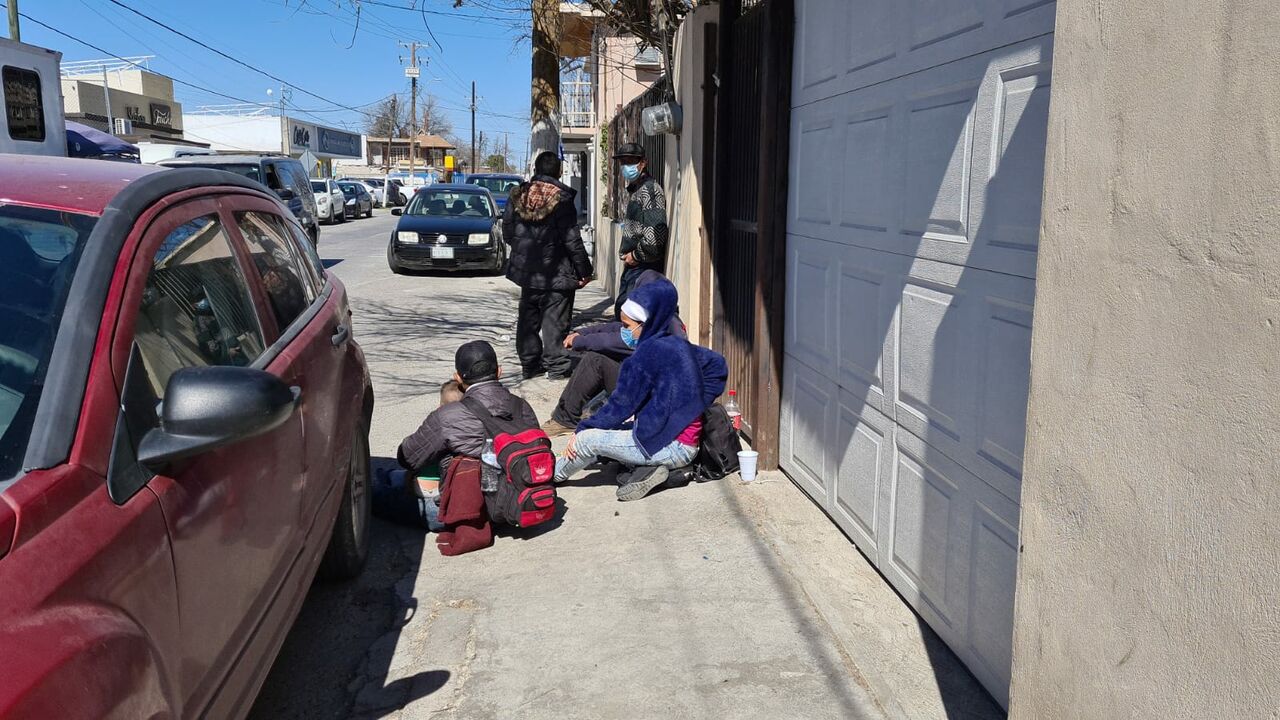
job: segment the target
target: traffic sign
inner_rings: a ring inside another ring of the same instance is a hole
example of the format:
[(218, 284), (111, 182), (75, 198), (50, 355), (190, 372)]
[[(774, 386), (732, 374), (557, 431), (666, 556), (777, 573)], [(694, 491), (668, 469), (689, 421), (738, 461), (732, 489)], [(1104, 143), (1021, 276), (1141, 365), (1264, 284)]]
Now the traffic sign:
[(319, 159), (309, 150), (303, 152), (299, 159), (300, 162), (309, 176), (315, 175), (315, 170), (319, 163)]

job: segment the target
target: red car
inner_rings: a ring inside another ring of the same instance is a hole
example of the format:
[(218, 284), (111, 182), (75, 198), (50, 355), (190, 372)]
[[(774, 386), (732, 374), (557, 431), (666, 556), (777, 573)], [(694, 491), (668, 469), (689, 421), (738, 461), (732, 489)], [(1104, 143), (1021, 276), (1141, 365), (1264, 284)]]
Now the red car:
[(212, 169), (169, 169), (92, 160), (0, 156), (0, 718), (228, 718), (245, 716), (317, 573), (346, 578), (359, 572), (366, 556), (370, 508), (368, 430), (374, 398), (362, 351), (352, 339), (346, 290), (322, 265), (291, 213), (266, 188), (235, 174)]

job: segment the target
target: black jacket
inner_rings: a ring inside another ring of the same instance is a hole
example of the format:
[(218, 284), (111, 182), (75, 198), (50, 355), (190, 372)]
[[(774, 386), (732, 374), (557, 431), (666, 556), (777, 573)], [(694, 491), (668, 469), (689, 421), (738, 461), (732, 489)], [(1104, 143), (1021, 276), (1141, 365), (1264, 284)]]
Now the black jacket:
[[(461, 401), (441, 406), (427, 417), (418, 430), (403, 440), (398, 450), (398, 460), (402, 466), (416, 471), (455, 455), (479, 457), (486, 439), (490, 437), (481, 421)], [(514, 395), (497, 381), (489, 381), (470, 386), (464, 396), (477, 398), (494, 417), (509, 420), (516, 420), (522, 427), (538, 427), (538, 419), (528, 402)], [(520, 416), (512, 418), (513, 397)]]
[(575, 290), (581, 281), (592, 276), (592, 266), (581, 240), (574, 201), (576, 192), (552, 177), (538, 175), (516, 188), (510, 195), (503, 215), (502, 230), (510, 251), (506, 277), (522, 288), (537, 290)]

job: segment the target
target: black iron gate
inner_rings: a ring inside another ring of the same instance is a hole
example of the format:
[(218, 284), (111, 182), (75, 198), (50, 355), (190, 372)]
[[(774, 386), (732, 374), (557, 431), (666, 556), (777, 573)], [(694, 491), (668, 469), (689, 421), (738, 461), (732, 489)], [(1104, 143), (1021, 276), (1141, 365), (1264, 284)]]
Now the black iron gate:
[(725, 355), (730, 367), (729, 387), (738, 391), (746, 434), (761, 453), (761, 467), (776, 467), (782, 343), (783, 286), (785, 278), (785, 225), (788, 167), (791, 49), (794, 13), (792, 0), (723, 0), (721, 9), (719, 63), (721, 86), (717, 94), (716, 195), (712, 254), (715, 278), (713, 346)]

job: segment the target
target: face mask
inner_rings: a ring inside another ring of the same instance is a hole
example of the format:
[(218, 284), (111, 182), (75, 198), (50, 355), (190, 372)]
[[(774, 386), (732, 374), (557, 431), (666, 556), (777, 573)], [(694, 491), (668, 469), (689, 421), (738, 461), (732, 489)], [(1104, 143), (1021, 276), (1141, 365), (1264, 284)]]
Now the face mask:
[(623, 343), (629, 348), (633, 349), (638, 345), (638, 340), (635, 336), (630, 328), (623, 326), (620, 331), (620, 336)]
[(632, 181), (639, 177), (640, 173), (640, 168), (639, 164), (622, 165), (622, 172), (625, 179), (629, 181)]

